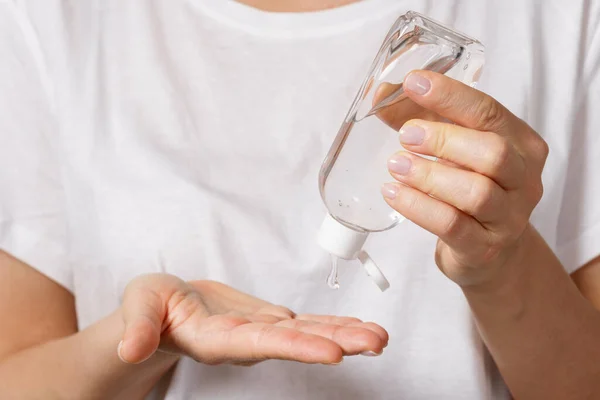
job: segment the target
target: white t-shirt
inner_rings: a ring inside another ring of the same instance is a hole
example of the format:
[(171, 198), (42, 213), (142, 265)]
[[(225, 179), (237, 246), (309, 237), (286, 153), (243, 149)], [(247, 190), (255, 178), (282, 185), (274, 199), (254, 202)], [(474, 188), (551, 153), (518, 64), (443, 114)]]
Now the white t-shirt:
[(380, 358), (352, 357), (337, 367), (270, 361), (251, 368), (201, 365), (184, 358), (154, 396), (167, 399), (501, 399), (509, 396), (474, 327), (469, 309), (460, 289), (442, 275), (434, 264), (435, 237), (409, 222), (369, 238), (367, 248), (391, 281), (391, 289), (382, 295), (355, 262), (343, 263), (338, 292), (325, 286), (329, 259), (315, 244), (315, 235), (325, 211), (317, 187), (317, 171), (386, 32), (398, 16), (413, 8), (481, 40), (486, 46), (486, 69), (479, 87), (499, 100), (543, 135), (552, 149), (544, 174), (545, 194), (532, 219), (570, 273), (600, 253), (600, 112), (600, 30), (600, 9), (598, 1), (472, 0), (450, 1), (370, 0), (331, 10), (304, 14), (276, 14), (259, 11), (229, 0), (0, 0), (0, 247), (20, 258), (75, 293), (80, 328), (85, 328), (118, 307), (125, 284), (140, 273), (163, 271), (188, 279), (210, 278), (301, 312), (346, 314), (381, 323), (390, 333), (390, 343)]

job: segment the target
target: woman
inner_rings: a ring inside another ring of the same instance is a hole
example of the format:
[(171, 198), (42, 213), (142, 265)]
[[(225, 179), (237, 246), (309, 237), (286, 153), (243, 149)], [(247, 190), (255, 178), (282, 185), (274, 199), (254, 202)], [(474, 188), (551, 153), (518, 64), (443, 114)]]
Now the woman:
[[(0, 262), (0, 398), (30, 399), (236, 398), (463, 399), (580, 399), (600, 397), (600, 313), (600, 209), (598, 113), (593, 110), (600, 100), (600, 9), (598, 1), (546, 2), (529, 1), (499, 2), (471, 0), (443, 2), (378, 0), (288, 1), (249, 0), (216, 2), (196, 0), (137, 2), (109, 1), (17, 0), (0, 3), (0, 161), (0, 247), (5, 251)], [(327, 257), (313, 243), (324, 210), (315, 187), (318, 167), (381, 40), (395, 19), (412, 8), (482, 40), (486, 45), (487, 66), (478, 91), (439, 75), (416, 70), (404, 81), (411, 100), (457, 125), (416, 121), (394, 127), (408, 150), (436, 156), (445, 161), (436, 163), (404, 153), (390, 154), (390, 182), (381, 189), (388, 204), (412, 221), (373, 238), (368, 246), (393, 284), (388, 293), (377, 293), (353, 264), (342, 265), (341, 290), (332, 293), (324, 284)]]

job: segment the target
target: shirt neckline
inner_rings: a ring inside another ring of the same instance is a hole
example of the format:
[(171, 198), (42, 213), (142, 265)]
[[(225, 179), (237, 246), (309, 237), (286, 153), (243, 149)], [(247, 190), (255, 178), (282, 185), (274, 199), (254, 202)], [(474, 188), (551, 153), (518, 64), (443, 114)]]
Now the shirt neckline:
[(313, 37), (334, 34), (353, 29), (370, 21), (388, 17), (395, 12), (400, 16), (400, 10), (406, 11), (407, 2), (403, 0), (363, 0), (335, 8), (311, 12), (271, 12), (262, 10), (246, 5), (235, 0), (192, 0), (194, 6), (204, 11), (215, 20), (254, 35), (278, 38)]

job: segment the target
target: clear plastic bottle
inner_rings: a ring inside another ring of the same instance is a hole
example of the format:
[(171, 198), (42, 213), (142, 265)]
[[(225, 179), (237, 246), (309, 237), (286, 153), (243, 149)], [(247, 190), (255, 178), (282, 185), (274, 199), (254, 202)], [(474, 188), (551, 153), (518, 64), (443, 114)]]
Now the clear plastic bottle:
[(362, 262), (368, 273), (383, 291), (390, 285), (379, 269), (362, 248), (369, 233), (388, 230), (402, 221), (403, 217), (391, 208), (384, 200), (380, 191), (381, 186), (391, 178), (387, 169), (387, 159), (401, 148), (398, 137), (398, 130), (406, 121), (416, 118), (435, 120), (439, 118), (411, 101), (404, 93), (402, 84), (406, 75), (413, 70), (431, 70), (441, 73), (470, 85), (474, 85), (481, 74), (484, 63), (484, 46), (479, 42), (415, 12), (408, 12), (395, 22), (385, 39), (358, 93), (322, 166), (319, 176), (320, 193), (329, 213), (325, 219), (318, 236), (318, 243), (333, 256), (349, 260), (358, 258)]

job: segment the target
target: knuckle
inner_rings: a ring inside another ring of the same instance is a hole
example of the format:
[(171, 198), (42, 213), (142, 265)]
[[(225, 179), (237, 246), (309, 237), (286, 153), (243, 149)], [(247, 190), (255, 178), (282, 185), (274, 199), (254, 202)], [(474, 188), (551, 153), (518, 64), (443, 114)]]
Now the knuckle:
[(420, 183), (420, 189), (426, 193), (432, 195), (435, 191), (435, 182), (438, 181), (437, 173), (438, 173), (438, 164), (428, 163), (423, 163), (418, 169), (420, 177), (418, 178), (421, 182)]
[(472, 183), (469, 194), (470, 212), (474, 215), (478, 215), (485, 212), (493, 205), (495, 188), (493, 182), (486, 178), (474, 180)]
[(442, 229), (442, 237), (460, 237), (462, 229), (462, 219), (461, 215), (459, 211), (455, 209), (449, 212), (445, 219), (444, 225)]
[(501, 105), (497, 101), (492, 98), (488, 96), (483, 96), (478, 104), (477, 104), (475, 109), (478, 126), (482, 127), (489, 130), (495, 130), (502, 124), (503, 118), (503, 110)]
[(454, 107), (455, 101), (456, 103), (455, 97), (452, 91), (448, 90), (443, 90), (438, 93), (437, 97), (437, 101), (438, 107), (439, 107), (444, 110)]
[(488, 158), (489, 167), (492, 174), (496, 174), (504, 169), (509, 161), (511, 153), (513, 150), (512, 144), (505, 138), (497, 136), (498, 140), (496, 145), (490, 150)]
[(343, 327), (339, 325), (335, 325), (332, 329), (329, 336), (332, 340), (336, 341), (340, 341), (342, 334), (342, 329)]
[(401, 208), (405, 209), (412, 213), (413, 212), (417, 211), (419, 204), (418, 199), (417, 195), (416, 197), (413, 193), (407, 193), (401, 197), (402, 201)]
[(546, 160), (549, 154), (550, 149), (548, 143), (540, 136), (536, 134), (536, 136), (534, 140), (532, 140), (532, 149), (533, 153), (536, 157), (537, 158), (541, 160)]
[(531, 193), (532, 199), (536, 205), (543, 198), (544, 192), (544, 188), (543, 184), (540, 179), (539, 181), (538, 181), (531, 185)]
[(446, 158), (448, 155), (449, 139), (451, 136), (450, 131), (451, 127), (447, 124), (441, 123), (435, 129), (436, 133), (433, 143), (434, 148), (432, 149), (435, 155), (439, 157)]

